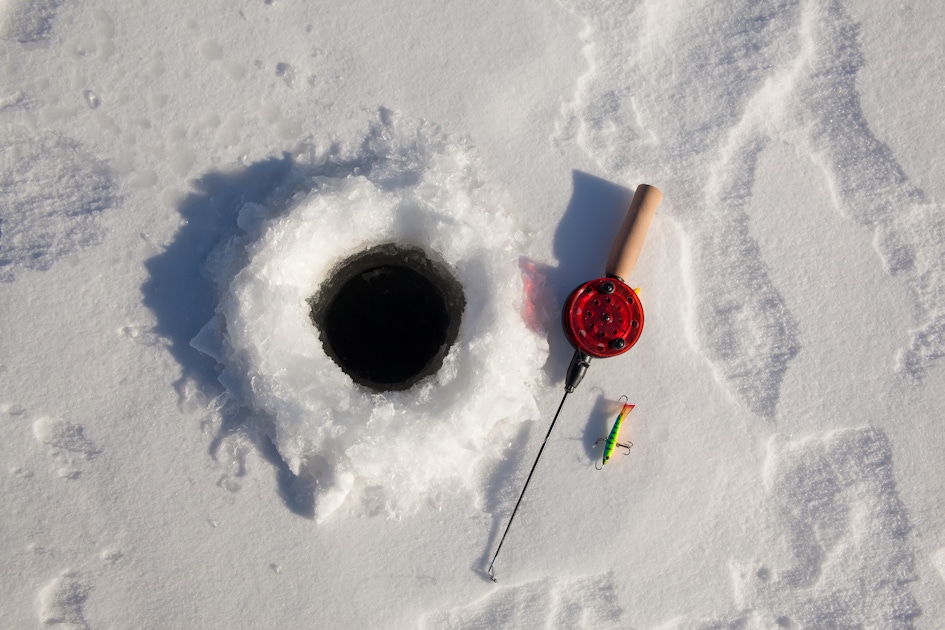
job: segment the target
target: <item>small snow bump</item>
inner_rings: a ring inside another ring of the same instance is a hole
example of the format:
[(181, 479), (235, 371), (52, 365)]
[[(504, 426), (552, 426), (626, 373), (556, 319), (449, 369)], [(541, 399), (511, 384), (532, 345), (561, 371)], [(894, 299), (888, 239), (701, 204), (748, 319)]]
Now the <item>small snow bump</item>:
[(119, 563), (124, 557), (123, 552), (117, 549), (103, 549), (100, 555), (103, 564), (110, 566), (113, 566)]
[(88, 35), (83, 35), (72, 39), (65, 44), (64, 49), (76, 59), (83, 59), (89, 57), (98, 51), (98, 40)]
[(237, 479), (229, 475), (222, 475), (218, 480), (216, 484), (219, 487), (231, 493), (237, 493), (241, 488), (241, 484)]
[(100, 97), (93, 91), (88, 89), (83, 91), (83, 97), (85, 101), (90, 109), (97, 109), (101, 104)]

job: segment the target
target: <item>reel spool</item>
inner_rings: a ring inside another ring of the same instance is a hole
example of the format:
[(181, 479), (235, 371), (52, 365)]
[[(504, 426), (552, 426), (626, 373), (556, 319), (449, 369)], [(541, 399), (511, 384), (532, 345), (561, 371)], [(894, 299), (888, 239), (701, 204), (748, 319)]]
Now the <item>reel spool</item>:
[(634, 290), (615, 278), (606, 277), (596, 279), (583, 284), (570, 295), (563, 309), (563, 324), (565, 333), (570, 343), (579, 351), (596, 358), (607, 358), (624, 353), (636, 343), (642, 332), (644, 317), (642, 304)]
[(562, 314), (564, 332), (575, 350), (565, 383), (565, 390), (572, 393), (582, 379), (592, 357), (607, 358), (619, 355), (630, 349), (639, 339), (643, 329), (644, 315), (642, 304), (636, 293), (625, 282), (637, 260), (654, 214), (663, 197), (662, 191), (652, 186), (641, 184), (636, 190), (625, 219), (614, 241), (605, 271), (606, 276), (585, 283), (573, 291), (565, 303)]

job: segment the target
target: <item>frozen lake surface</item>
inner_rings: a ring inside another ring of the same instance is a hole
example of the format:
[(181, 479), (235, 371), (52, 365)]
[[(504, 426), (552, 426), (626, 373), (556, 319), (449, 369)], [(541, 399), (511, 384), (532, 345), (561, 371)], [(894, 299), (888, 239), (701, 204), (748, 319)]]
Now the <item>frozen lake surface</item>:
[[(945, 386), (945, 123), (945, 64), (939, 52), (945, 9), (934, 4), (893, 6), (869, 0), (728, 0), (712, 3), (523, 0), (513, 3), (373, 0), (325, 5), (292, 0), (126, 3), (105, 0), (0, 0), (0, 479), (1, 617), (9, 628), (339, 627), (444, 628), (939, 628), (945, 625)], [(463, 288), (462, 318), (439, 368), (405, 389), (382, 391), (357, 383), (337, 365), (312, 320), (313, 301), (344, 259), (389, 243), (420, 249)], [(600, 275), (633, 190), (645, 182), (666, 194), (629, 285), (639, 287), (647, 323), (639, 343), (623, 356), (594, 361), (578, 391), (569, 396), (496, 564), (497, 585), (484, 574), (557, 406), (572, 351), (560, 327), (560, 310), (571, 289)], [(597, 471), (601, 447), (624, 394), (635, 407), (621, 434), (635, 446)]]

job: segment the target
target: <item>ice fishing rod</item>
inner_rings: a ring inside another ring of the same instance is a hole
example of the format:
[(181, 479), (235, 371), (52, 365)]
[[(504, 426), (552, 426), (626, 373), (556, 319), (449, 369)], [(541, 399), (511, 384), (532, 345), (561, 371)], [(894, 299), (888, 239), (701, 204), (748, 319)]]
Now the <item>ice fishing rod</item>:
[(494, 572), (494, 565), (547, 442), (569, 394), (573, 393), (583, 379), (592, 359), (613, 357), (628, 351), (638, 340), (642, 332), (644, 317), (643, 309), (638, 294), (625, 283), (641, 252), (643, 243), (654, 215), (663, 197), (661, 190), (646, 184), (637, 187), (625, 218), (612, 246), (603, 277), (586, 282), (574, 290), (565, 302), (562, 313), (562, 321), (565, 334), (575, 351), (566, 374), (563, 396), (536, 457), (487, 571), (493, 582), (497, 582)]

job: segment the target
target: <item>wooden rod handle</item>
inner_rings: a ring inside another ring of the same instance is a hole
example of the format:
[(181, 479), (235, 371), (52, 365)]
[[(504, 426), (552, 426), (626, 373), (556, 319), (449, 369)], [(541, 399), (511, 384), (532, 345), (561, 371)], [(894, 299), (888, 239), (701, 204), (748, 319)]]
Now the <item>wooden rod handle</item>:
[(663, 197), (663, 193), (655, 187), (645, 184), (640, 184), (636, 190), (624, 221), (612, 247), (606, 268), (606, 275), (614, 276), (624, 281), (628, 278), (639, 256), (652, 219)]

